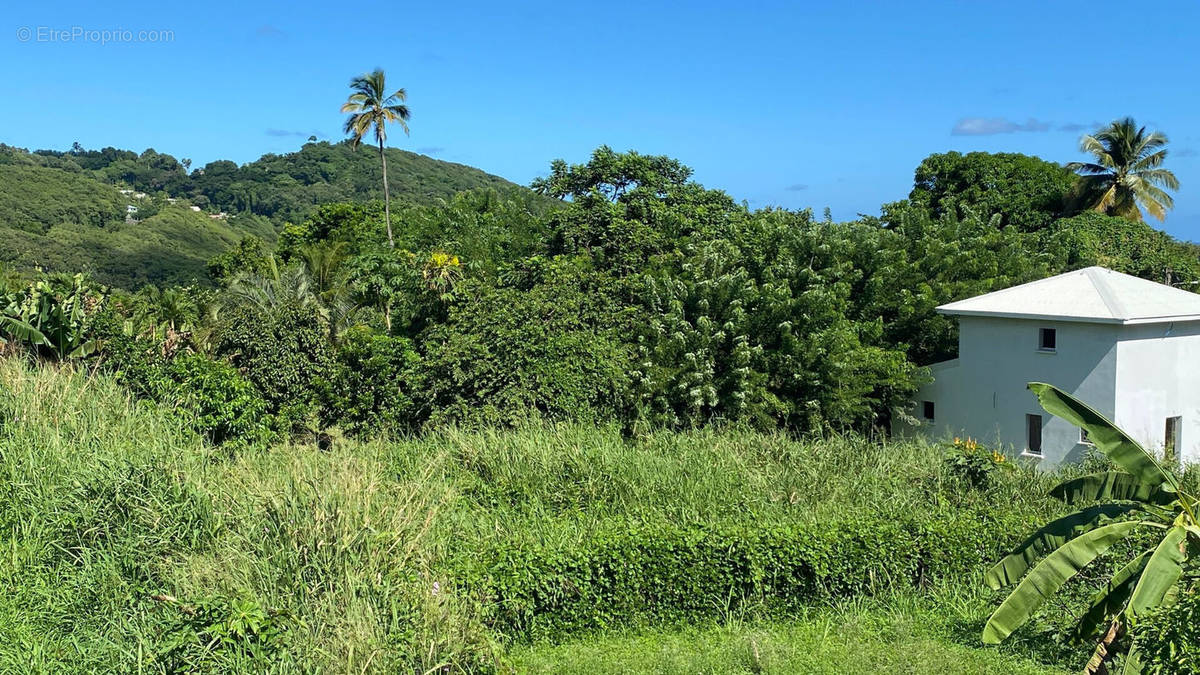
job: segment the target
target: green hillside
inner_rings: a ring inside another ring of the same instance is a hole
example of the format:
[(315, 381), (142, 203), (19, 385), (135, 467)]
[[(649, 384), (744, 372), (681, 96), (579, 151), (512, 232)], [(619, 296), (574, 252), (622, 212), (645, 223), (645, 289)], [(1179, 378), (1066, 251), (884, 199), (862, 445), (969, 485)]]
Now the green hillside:
[[(193, 186), (190, 194), (177, 196), (205, 197), (221, 209), (232, 212), (247, 210), (277, 221), (302, 219), (315, 205), (331, 202), (382, 199), (382, 173), (377, 150), (367, 147), (354, 150), (346, 143), (307, 143), (300, 151), (279, 155), (269, 154), (240, 168), (228, 161), (212, 162), (191, 176)], [(426, 203), (448, 198), (459, 192), (479, 188), (509, 189), (515, 185), (504, 179), (465, 165), (441, 161), (417, 153), (391, 148), (387, 150), (389, 189), (393, 200)]]
[[(346, 142), (309, 142), (296, 152), (263, 155), (260, 159), (240, 166), (230, 160), (217, 160), (192, 170), (190, 161), (148, 149), (140, 153), (108, 147), (101, 150), (87, 150), (77, 145), (67, 152), (43, 150), (32, 152), (0, 145), (0, 164), (21, 163), (88, 173), (103, 182), (128, 187), (148, 194), (161, 193), (174, 198), (186, 198), (211, 211), (248, 212), (271, 218), (275, 225), (302, 220), (317, 204), (382, 199), (382, 173), (377, 150), (365, 146), (355, 150)], [(390, 194), (393, 200), (425, 204), (450, 197), (459, 192), (479, 188), (514, 188), (512, 182), (468, 166), (439, 160), (420, 154), (392, 148), (387, 150)]]
[(0, 224), (0, 262), (21, 269), (43, 268), (48, 271), (86, 271), (102, 283), (129, 289), (148, 283), (184, 283), (207, 280), (206, 261), (249, 235), (273, 238), (273, 228), (263, 219), (244, 215), (221, 221), (179, 206), (168, 206), (159, 213), (139, 222), (109, 222), (103, 227), (67, 222), (49, 227), (43, 232), (31, 232), (7, 223)]
[[(243, 166), (221, 159), (189, 173), (190, 162), (150, 149), (140, 153), (112, 148), (94, 151), (76, 145), (71, 151), (26, 150), (0, 144), (0, 264), (27, 270), (40, 267), (48, 271), (88, 271), (103, 283), (130, 289), (146, 283), (169, 284), (207, 281), (205, 262), (250, 234), (271, 241), (284, 222), (301, 222), (319, 203), (364, 202), (383, 197), (378, 154), (365, 147), (355, 151), (347, 143), (308, 143), (299, 151), (280, 155), (270, 154)], [(389, 183), (394, 208), (403, 203), (429, 204), (467, 190), (482, 188), (513, 189), (513, 183), (480, 170), (397, 149), (388, 149)], [(126, 223), (126, 207), (137, 206), (139, 220)]]
[(43, 233), (54, 225), (69, 224), (101, 227), (123, 219), (125, 204), (121, 194), (111, 187), (84, 174), (32, 165), (21, 166), (0, 164), (0, 227), (13, 228), (35, 233)]

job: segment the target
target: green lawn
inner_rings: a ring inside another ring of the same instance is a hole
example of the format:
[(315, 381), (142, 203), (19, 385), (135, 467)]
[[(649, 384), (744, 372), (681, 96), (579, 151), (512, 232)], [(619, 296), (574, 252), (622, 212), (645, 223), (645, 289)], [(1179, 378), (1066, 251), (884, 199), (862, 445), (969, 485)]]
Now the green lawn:
[(855, 673), (1052, 674), (1072, 672), (1039, 664), (1029, 655), (956, 643), (945, 626), (929, 609), (902, 602), (899, 607), (869, 601), (817, 611), (802, 619), (788, 622), (740, 622), (670, 631), (608, 634), (570, 643), (516, 648), (509, 654), (516, 671), (534, 673), (804, 673), (845, 675)]

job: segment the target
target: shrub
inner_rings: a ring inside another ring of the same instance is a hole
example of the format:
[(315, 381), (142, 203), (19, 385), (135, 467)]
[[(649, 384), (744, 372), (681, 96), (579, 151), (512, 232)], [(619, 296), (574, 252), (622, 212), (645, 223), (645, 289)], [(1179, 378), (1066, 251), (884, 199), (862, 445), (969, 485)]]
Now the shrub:
[(231, 365), (196, 354), (184, 354), (171, 360), (165, 370), (167, 382), (158, 395), (159, 399), (187, 421), (191, 427), (217, 445), (234, 440), (245, 443), (253, 443), (264, 439), (267, 430), (266, 403), (256, 388)]
[(973, 488), (980, 489), (988, 487), (991, 483), (995, 470), (1011, 470), (1013, 465), (1009, 463), (1005, 455), (985, 447), (972, 439), (955, 438), (948, 450), (945, 465), (949, 473)]
[(584, 289), (579, 281), (560, 274), (526, 292), (463, 282), (464, 300), (452, 307), (448, 321), (430, 330), (425, 339), (426, 351), (421, 371), (432, 423), (515, 424), (526, 418), (539, 416), (551, 419), (595, 420), (616, 417), (622, 409), (629, 386), (626, 370), (630, 357), (611, 327), (616, 323), (609, 299)]
[(218, 331), (215, 343), (217, 354), (225, 357), (255, 385), (267, 403), (267, 411), (275, 416), (279, 430), (286, 433), (299, 430), (314, 422), (317, 413), (316, 380), (328, 377), (332, 357), (324, 326), (315, 309), (288, 304), (273, 308), (259, 308), (248, 306), (230, 308)]
[(419, 357), (410, 340), (373, 332), (368, 326), (358, 326), (347, 331), (338, 347), (336, 360), (327, 379), (320, 380), (317, 384), (322, 404), (321, 411), (323, 424), (339, 424), (355, 434), (394, 431), (408, 426), (415, 412), (412, 398), (414, 370)]
[(1194, 583), (1180, 593), (1177, 602), (1173, 605), (1161, 608), (1149, 614), (1137, 624), (1137, 645), (1144, 671), (1152, 675), (1200, 672), (1200, 586)]
[(140, 339), (126, 334), (119, 316), (106, 311), (97, 321), (95, 335), (100, 347), (100, 363), (139, 398), (156, 401), (183, 420), (192, 429), (216, 444), (234, 441), (251, 443), (266, 440), (271, 423), (264, 399), (254, 385), (230, 364), (197, 354), (180, 353), (170, 358), (164, 356), (165, 346), (163, 339)]
[(569, 549), (500, 543), (482, 553), (475, 550), (461, 572), (471, 594), (490, 599), (487, 620), (501, 633), (520, 639), (554, 639), (579, 630), (603, 629), (629, 623), (674, 622), (719, 617), (743, 607), (760, 607), (783, 614), (828, 599), (875, 593), (886, 588), (922, 586), (935, 579), (968, 573), (1003, 550), (1005, 542), (994, 537), (996, 515), (980, 511), (952, 519), (860, 520), (809, 525), (778, 523), (753, 527), (640, 525), (583, 538)]
[(180, 604), (168, 595), (158, 597), (177, 613), (160, 643), (157, 659), (168, 672), (193, 672), (223, 666), (237, 670), (265, 670), (286, 656), (283, 647), (284, 638), (295, 619), (288, 612), (265, 607), (250, 597), (207, 596), (189, 604)]

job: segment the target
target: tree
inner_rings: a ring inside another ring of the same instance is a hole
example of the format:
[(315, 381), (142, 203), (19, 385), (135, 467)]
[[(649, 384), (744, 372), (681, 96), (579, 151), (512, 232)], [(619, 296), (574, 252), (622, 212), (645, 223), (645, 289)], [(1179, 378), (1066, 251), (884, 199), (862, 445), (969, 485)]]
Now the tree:
[(243, 271), (233, 277), (218, 301), (218, 313), (231, 309), (242, 307), (261, 312), (275, 311), (283, 307), (293, 306), (311, 312), (325, 322), (330, 320), (329, 309), (324, 302), (319, 289), (304, 266), (300, 264), (281, 266), (273, 257), (269, 257), (262, 273)]
[(1123, 218), (1103, 215), (1094, 211), (1086, 211), (1070, 218), (1060, 219), (1041, 234), (1045, 239), (1041, 245), (1041, 249), (1056, 257), (1056, 267), (1063, 270), (1098, 265), (1120, 272), (1163, 283), (1191, 288), (1194, 282), (1200, 279), (1200, 260), (1193, 245), (1181, 242), (1143, 222), (1136, 222)]
[(1045, 228), (1060, 215), (1075, 180), (1071, 172), (1057, 164), (1022, 154), (974, 152), (965, 155), (955, 152), (929, 155), (916, 169), (910, 200), (930, 210), (935, 219), (947, 214), (957, 217), (966, 217), (965, 208), (974, 209), (984, 220), (999, 213), (1001, 227), (1013, 227), (1025, 233)]
[(1131, 632), (1134, 620), (1170, 601), (1186, 566), (1190, 566), (1189, 550), (1200, 543), (1200, 524), (1195, 516), (1196, 498), (1182, 491), (1178, 479), (1161, 465), (1143, 447), (1098, 412), (1068, 394), (1046, 383), (1028, 384), (1046, 410), (1085, 430), (1094, 446), (1124, 471), (1105, 471), (1071, 479), (1055, 487), (1050, 493), (1070, 505), (1101, 501), (1041, 527), (987, 572), (984, 580), (996, 590), (1021, 578), (1020, 583), (989, 619), (983, 630), (983, 642), (997, 645), (1033, 616), (1034, 612), (1065, 583), (1104, 552), (1133, 533), (1154, 537), (1156, 542), (1122, 567), (1105, 587), (1096, 593), (1072, 633), (1077, 641), (1102, 634), (1084, 673), (1107, 673), (1107, 663), (1122, 649), (1127, 651), (1125, 672), (1137, 672), (1136, 642), (1122, 640)]
[(390, 201), (387, 177), (387, 166), (385, 150), (386, 128), (387, 123), (398, 123), (407, 136), (409, 132), (407, 122), (410, 118), (410, 110), (404, 103), (407, 93), (402, 87), (391, 94), (386, 93), (385, 74), (380, 68), (371, 73), (352, 79), (350, 85), (353, 92), (340, 111), (351, 114), (344, 126), (344, 130), (350, 137), (352, 147), (356, 148), (373, 128), (375, 138), (378, 143), (382, 168), (386, 223), (389, 246), (395, 247), (390, 220)]
[(615, 152), (605, 145), (595, 151), (587, 164), (570, 165), (559, 159), (552, 163), (550, 176), (536, 179), (531, 186), (535, 191), (556, 198), (570, 197), (570, 206), (554, 213), (549, 220), (547, 252), (551, 254), (588, 255), (596, 267), (625, 275), (640, 271), (652, 257), (684, 246), (689, 239), (712, 237), (720, 225), (745, 213), (746, 209), (723, 192), (708, 189), (690, 180), (691, 169), (668, 157)]
[(1130, 116), (1111, 123), (1094, 135), (1084, 135), (1080, 142), (1081, 151), (1094, 155), (1095, 162), (1075, 162), (1068, 164), (1067, 168), (1080, 174), (1078, 200), (1088, 208), (1110, 215), (1123, 217), (1136, 221), (1142, 221), (1141, 208), (1162, 222), (1165, 218), (1166, 210), (1173, 208), (1173, 199), (1164, 190), (1178, 190), (1179, 183), (1174, 174), (1161, 166), (1167, 156), (1167, 137), (1159, 132), (1147, 133), (1145, 126), (1139, 127)]
[(415, 311), (403, 312), (406, 308), (411, 310), (411, 297), (417, 284), (417, 274), (413, 253), (391, 249), (364, 252), (347, 262), (347, 284), (353, 298), (359, 305), (375, 309), (382, 316), (387, 333), (392, 333), (394, 315), (400, 310), (404, 319), (417, 316)]

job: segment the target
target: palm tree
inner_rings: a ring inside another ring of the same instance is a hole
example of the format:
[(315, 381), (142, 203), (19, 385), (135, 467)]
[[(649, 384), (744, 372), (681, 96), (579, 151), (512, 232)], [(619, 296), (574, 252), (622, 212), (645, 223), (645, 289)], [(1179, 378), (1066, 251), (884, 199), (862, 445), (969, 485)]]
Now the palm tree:
[(382, 167), (385, 204), (385, 216), (389, 246), (394, 247), (394, 243), (390, 221), (390, 202), (387, 178), (387, 167), (384, 149), (387, 122), (397, 122), (407, 135), (409, 131), (407, 122), (410, 118), (410, 110), (406, 104), (406, 91), (402, 88), (389, 95), (386, 91), (385, 74), (380, 68), (371, 73), (352, 79), (350, 85), (353, 92), (341, 108), (341, 112), (351, 114), (344, 126), (345, 133), (349, 134), (352, 148), (356, 148), (373, 128), (375, 138), (378, 143)]
[(1138, 222), (1142, 221), (1141, 208), (1162, 222), (1165, 218), (1166, 210), (1173, 208), (1173, 199), (1163, 189), (1177, 190), (1180, 184), (1172, 172), (1161, 167), (1167, 155), (1167, 137), (1159, 131), (1148, 133), (1145, 127), (1138, 127), (1132, 117), (1125, 117), (1109, 124), (1094, 135), (1084, 135), (1080, 142), (1081, 150), (1094, 156), (1095, 162), (1072, 162), (1066, 167), (1081, 174), (1078, 197), (1089, 208), (1111, 215), (1124, 217)]

